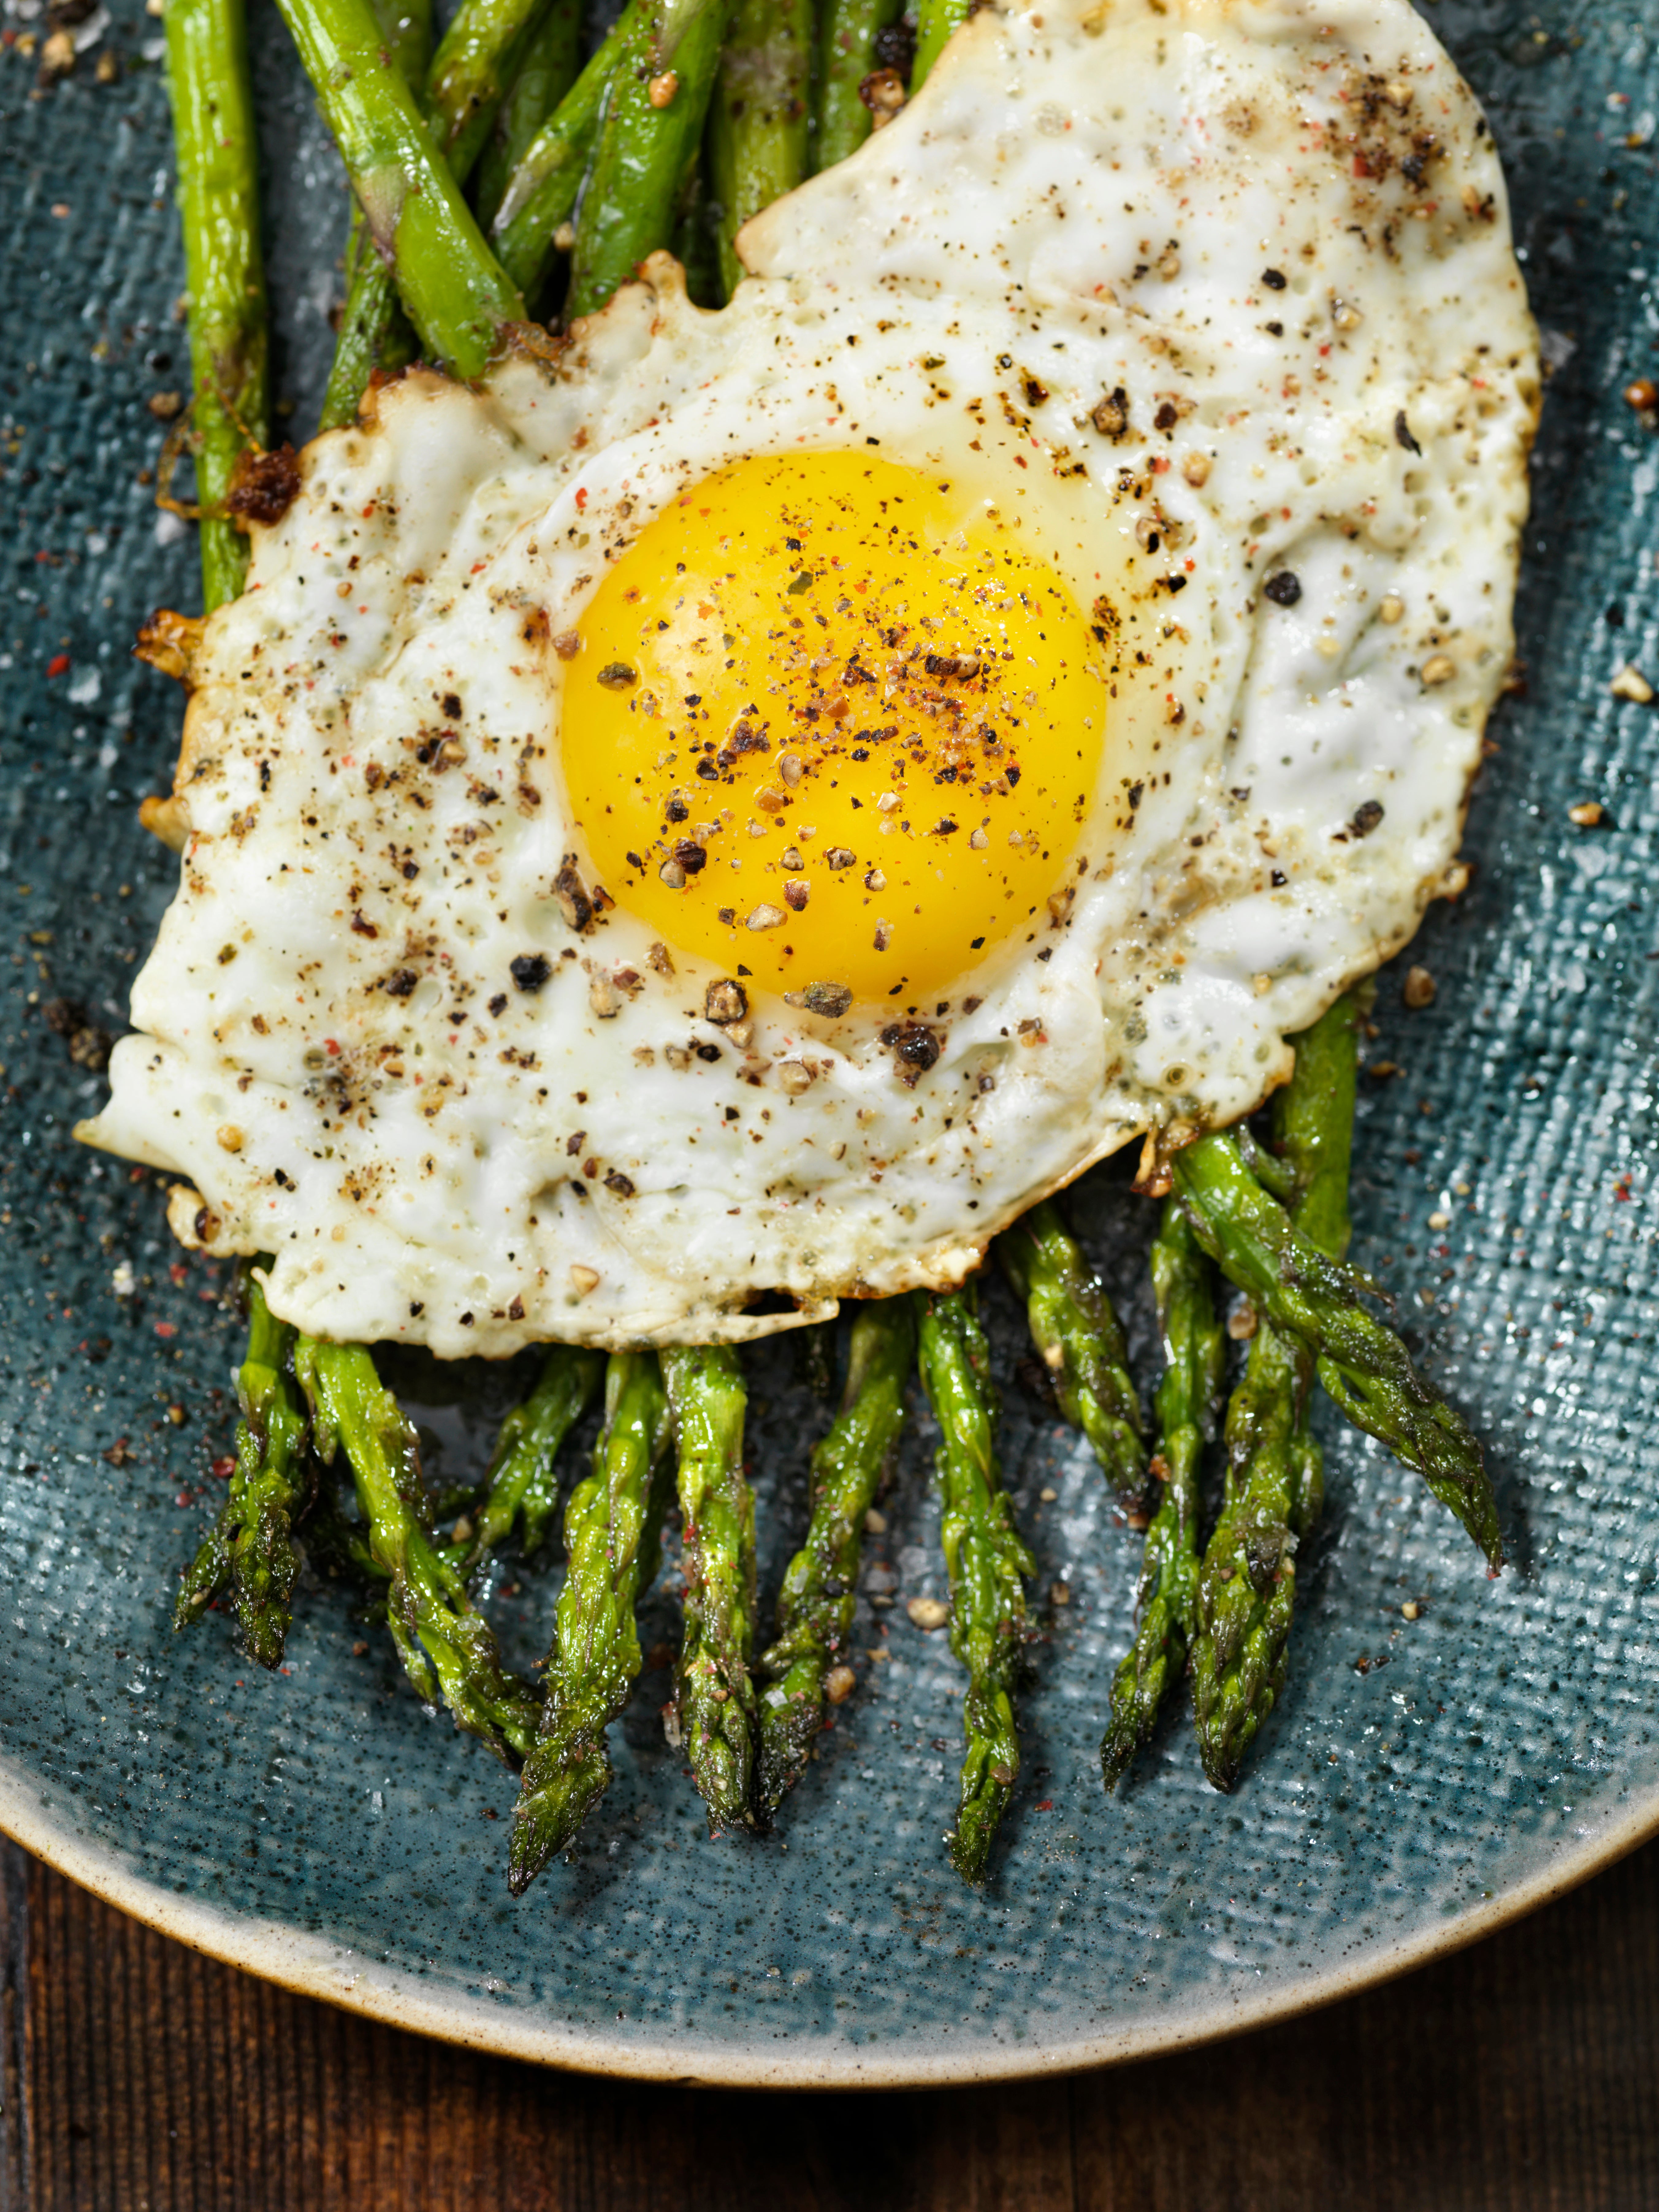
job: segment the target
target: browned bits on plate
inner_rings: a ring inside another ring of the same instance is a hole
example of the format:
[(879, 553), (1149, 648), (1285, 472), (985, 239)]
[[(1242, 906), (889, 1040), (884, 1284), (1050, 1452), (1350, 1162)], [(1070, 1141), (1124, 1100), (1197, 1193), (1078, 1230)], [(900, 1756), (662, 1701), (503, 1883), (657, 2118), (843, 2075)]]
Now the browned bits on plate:
[(229, 513), (244, 521), (270, 526), (280, 522), (301, 490), (301, 470), (293, 446), (286, 443), (267, 453), (244, 452), (238, 459), (225, 503)]
[(1425, 1009), (1433, 1002), (1437, 993), (1436, 981), (1431, 972), (1422, 966), (1413, 965), (1409, 969), (1402, 986), (1401, 995), (1404, 1005), (1410, 1010), (1416, 1011)]
[(1577, 803), (1568, 810), (1570, 821), (1582, 828), (1601, 827), (1605, 818), (1605, 811), (1600, 803), (1593, 801)]

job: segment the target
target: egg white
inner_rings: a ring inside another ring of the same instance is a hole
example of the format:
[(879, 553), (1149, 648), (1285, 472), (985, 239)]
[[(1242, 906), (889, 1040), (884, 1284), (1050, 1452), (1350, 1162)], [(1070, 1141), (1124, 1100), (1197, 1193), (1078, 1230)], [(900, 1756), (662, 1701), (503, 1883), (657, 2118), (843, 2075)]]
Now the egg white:
[[(1456, 889), (1462, 811), (1486, 715), (1504, 680), (1538, 374), (1498, 161), (1476, 105), (1426, 27), (1399, 0), (1109, 0), (978, 15), (894, 124), (744, 231), (749, 280), (719, 315), (695, 309), (665, 256), (551, 361), (520, 356), (476, 393), (419, 372), (379, 392), (361, 426), (315, 441), (289, 515), (256, 535), (249, 592), (207, 624), (175, 787), (190, 844), (89, 1140), (183, 1177), (171, 1213), (185, 1241), (270, 1255), (273, 1310), (319, 1334), (498, 1355), (550, 1338), (611, 1346), (738, 1339), (829, 1313), (839, 1297), (959, 1281), (999, 1226), (1121, 1144), (1234, 1120), (1287, 1073), (1285, 1038), (1410, 936), (1429, 898)], [(760, 994), (736, 1026), (706, 1018), (707, 963), (652, 961), (653, 936), (620, 907), (586, 918), (562, 868), (594, 884), (560, 773), (561, 632), (574, 628), (605, 567), (681, 487), (748, 453), (853, 446), (972, 483), (1090, 607), (1103, 593), (1118, 619), (1105, 774), (1052, 910), (921, 1018), (940, 1056), (913, 1085), (880, 1039), (890, 1006), (825, 1019)], [(413, 802), (387, 775), (449, 735)], [(511, 960), (540, 951), (551, 972), (539, 990), (514, 986)], [(1263, 586), (1288, 572), (1301, 596), (1281, 605)]]

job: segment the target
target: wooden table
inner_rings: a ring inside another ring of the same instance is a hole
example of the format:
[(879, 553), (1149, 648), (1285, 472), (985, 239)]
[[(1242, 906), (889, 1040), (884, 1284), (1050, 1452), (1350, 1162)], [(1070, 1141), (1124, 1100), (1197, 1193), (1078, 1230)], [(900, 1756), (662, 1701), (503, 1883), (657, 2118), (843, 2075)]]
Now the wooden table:
[(375, 2027), (210, 1962), (112, 1911), (9, 1845), (3, 1845), (0, 2207), (40, 2212), (1643, 2212), (1659, 2204), (1659, 1843), (1569, 1898), (1468, 1953), (1290, 2026), (1119, 2070), (991, 2089), (848, 2097), (720, 2093), (609, 2083), (481, 2058)]

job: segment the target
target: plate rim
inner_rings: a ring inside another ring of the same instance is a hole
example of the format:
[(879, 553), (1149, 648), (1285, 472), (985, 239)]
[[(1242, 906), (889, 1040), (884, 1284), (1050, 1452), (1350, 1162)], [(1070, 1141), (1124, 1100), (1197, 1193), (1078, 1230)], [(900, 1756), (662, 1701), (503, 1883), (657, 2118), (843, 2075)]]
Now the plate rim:
[(362, 1962), (348, 1976), (342, 1963), (361, 1955), (327, 1936), (168, 1893), (125, 1863), (118, 1849), (77, 1833), (42, 1800), (37, 1785), (0, 1753), (0, 1832), (53, 1870), (144, 1925), (206, 1956), (294, 1992), (388, 2027), (489, 2055), (603, 2078), (707, 2088), (843, 2091), (938, 2088), (1043, 2078), (1174, 2054), (1303, 2016), (1465, 1949), (1566, 1894), (1659, 1834), (1659, 1781), (1612, 1811), (1597, 1831), (1561, 1846), (1531, 1873), (1455, 1917), (1374, 1943), (1318, 1973), (1296, 1973), (1256, 1998), (1226, 1990), (1195, 2006), (1179, 2005), (1162, 2027), (1157, 2010), (1134, 2027), (1049, 2043), (940, 2049), (935, 2030), (932, 2051), (814, 2044), (791, 2053), (787, 2049), (680, 2044), (672, 2030), (646, 2041), (608, 2038), (580, 2025), (539, 2026), (471, 1993), (431, 1996), (409, 1968)]

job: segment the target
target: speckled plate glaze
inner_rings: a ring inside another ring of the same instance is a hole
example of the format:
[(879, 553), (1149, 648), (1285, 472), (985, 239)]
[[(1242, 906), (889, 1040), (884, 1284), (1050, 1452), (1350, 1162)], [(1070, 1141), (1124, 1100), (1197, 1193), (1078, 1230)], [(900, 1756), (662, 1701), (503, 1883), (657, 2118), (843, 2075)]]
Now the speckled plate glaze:
[[(1356, 1259), (1395, 1284), (1413, 1346), (1488, 1439), (1513, 1566), (1498, 1584), (1411, 1475), (1332, 1424), (1328, 1516), (1304, 1561), (1290, 1688), (1232, 1798), (1205, 1787), (1183, 1715), (1109, 1805), (1094, 1760), (1105, 1681), (1129, 1632), (1136, 1549), (1079, 1445), (1009, 1383), (1005, 1452), (1023, 1523), (1070, 1604), (1048, 1607), (1024, 1716), (1027, 1760), (994, 1887), (970, 1896), (945, 1867), (961, 1692), (947, 1650), (880, 1600), (939, 1588), (925, 1418), (918, 1421), (860, 1607), (860, 1647), (879, 1648), (773, 1841), (710, 1843), (656, 1713), (666, 1677), (651, 1676), (613, 1735), (618, 1779), (573, 1854), (514, 1905), (502, 1879), (510, 1778), (413, 1698), (337, 1589), (307, 1587), (281, 1675), (242, 1662), (221, 1615), (175, 1639), (169, 1599), (210, 1501), (239, 1333), (223, 1281), (167, 1243), (155, 1179), (77, 1150), (69, 1128), (101, 1088), (41, 1017), (45, 1001), (71, 997), (113, 1030), (174, 872), (134, 817), (171, 762), (179, 705), (127, 652), (139, 619), (157, 603), (196, 605), (191, 548), (145, 481), (161, 439), (149, 399), (187, 383), (158, 27), (135, 0), (116, 0), (105, 84), (87, 54), (72, 81), (40, 98), (21, 44), (0, 52), (6, 249), (0, 270), (0, 532), (4, 1119), (0, 1172), (0, 1826), (85, 1884), (200, 1948), (375, 2016), (507, 2053), (617, 2073), (733, 2083), (901, 2084), (1024, 2074), (1139, 2054), (1284, 2015), (1474, 1938), (1659, 1829), (1656, 1360), (1652, 712), (1608, 693), (1626, 657), (1659, 678), (1652, 532), (1659, 451), (1618, 392), (1654, 365), (1656, 6), (1441, 4), (1433, 20), (1486, 101), (1504, 149), (1552, 378), (1519, 626), (1528, 689), (1504, 706), (1469, 829), (1474, 887), (1413, 948), (1440, 986), (1431, 1011), (1406, 1014), (1397, 972), (1383, 978), (1376, 1052), (1400, 1072), (1368, 1085), (1358, 1152)], [(255, 0), (281, 392), (307, 423), (320, 380), (343, 206), (337, 169), (265, 0)], [(805, 1443), (821, 1419), (781, 1341), (752, 1364), (764, 1571), (774, 1581), (803, 1517)], [(1148, 1213), (1112, 1169), (1081, 1188), (1079, 1224), (1128, 1316), (1142, 1374), (1153, 1371), (1141, 1260)], [(479, 1454), (511, 1376), (464, 1404), (424, 1407), (429, 1459), (451, 1470)], [(503, 1640), (522, 1664), (544, 1644), (556, 1577), (540, 1573), (498, 1593)], [(1018, 1348), (1011, 1309), (994, 1291), (991, 1321), (1005, 1370)], [(1607, 816), (1586, 831), (1566, 811), (1589, 799)], [(37, 0), (4, 0), (9, 38)]]

